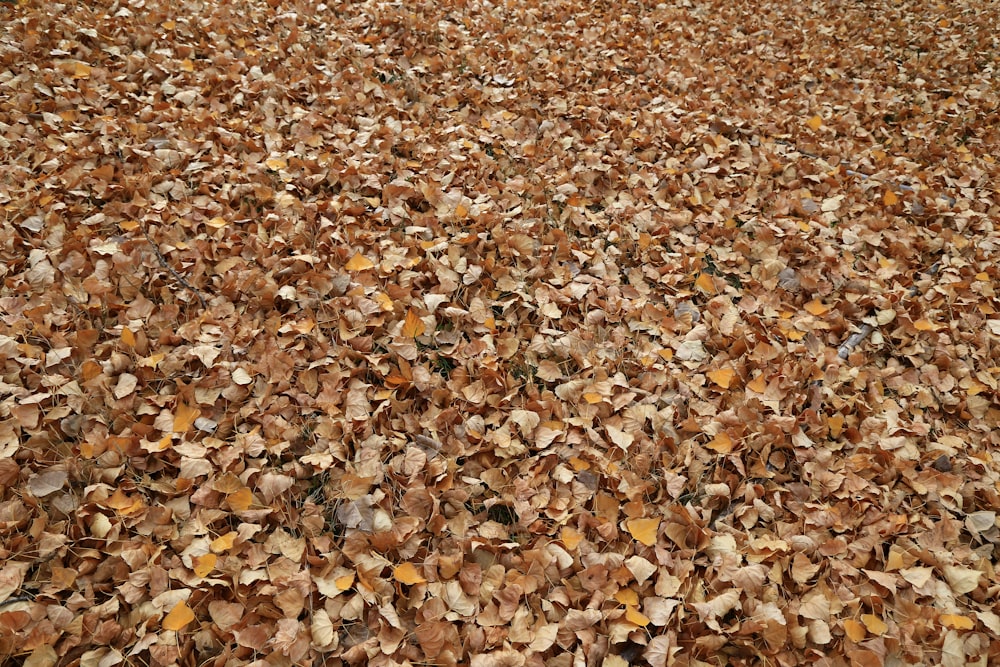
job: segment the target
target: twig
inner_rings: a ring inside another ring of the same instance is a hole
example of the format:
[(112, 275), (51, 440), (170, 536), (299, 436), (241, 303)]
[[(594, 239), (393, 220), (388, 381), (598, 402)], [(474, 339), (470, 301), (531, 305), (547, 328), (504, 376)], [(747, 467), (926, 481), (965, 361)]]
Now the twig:
[(22, 602), (30, 602), (34, 601), (34, 597), (27, 595), (20, 596), (9, 598), (0, 602), (0, 607), (6, 606)]
[[(838, 357), (843, 360), (847, 359), (857, 346), (861, 344), (874, 331), (874, 327), (870, 324), (864, 323), (859, 330), (850, 336), (838, 349)], [(940, 268), (941, 262), (936, 262), (928, 269), (927, 274), (932, 277), (937, 274)], [(915, 285), (910, 288), (908, 295), (909, 298), (916, 296), (920, 293), (918, 288)]]
[(184, 287), (193, 293), (199, 300), (203, 309), (207, 311), (208, 307), (207, 302), (199, 290), (193, 286), (169, 264), (157, 245), (151, 237), (145, 228), (142, 228), (143, 234), (151, 246), (162, 266), (169, 271), (178, 282)]

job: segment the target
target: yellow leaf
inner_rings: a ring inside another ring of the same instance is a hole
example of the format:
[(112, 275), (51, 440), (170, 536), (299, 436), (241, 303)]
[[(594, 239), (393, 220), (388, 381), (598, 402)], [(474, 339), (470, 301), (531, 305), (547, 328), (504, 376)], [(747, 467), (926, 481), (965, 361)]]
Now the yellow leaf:
[(177, 407), (175, 414), (173, 425), (173, 432), (178, 433), (182, 433), (189, 430), (201, 413), (200, 409), (183, 403), (180, 403)]
[(573, 466), (574, 470), (578, 472), (586, 470), (589, 470), (591, 466), (590, 462), (587, 461), (575, 456), (573, 456), (568, 459), (569, 463)]
[(244, 487), (244, 488), (236, 492), (227, 495), (227, 499), (232, 510), (239, 512), (248, 510), (253, 501), (253, 495), (249, 488)]
[(868, 635), (865, 626), (861, 623), (852, 619), (844, 619), (843, 624), (845, 633), (850, 640), (857, 643), (863, 640)]
[(767, 384), (765, 379), (762, 374), (747, 384), (747, 388), (757, 393), (763, 394), (766, 389)]
[(883, 201), (884, 205), (889, 206), (893, 206), (899, 202), (899, 198), (895, 192), (891, 190), (886, 190), (883, 196)]
[(139, 227), (138, 221), (132, 220), (126, 220), (119, 223), (119, 227), (124, 231), (133, 231)]
[(163, 629), (170, 631), (179, 631), (189, 623), (195, 619), (195, 614), (188, 606), (184, 600), (175, 605), (173, 608), (163, 620), (162, 625)]
[(953, 629), (968, 630), (973, 629), (974, 625), (975, 625), (973, 620), (965, 616), (950, 614), (943, 614), (938, 617), (939, 619), (944, 626)]
[(211, 219), (207, 220), (205, 224), (215, 229), (220, 229), (224, 227), (228, 224), (225, 218), (220, 216), (216, 216)]
[(630, 589), (621, 589), (614, 594), (615, 600), (624, 605), (638, 606), (639, 603), (638, 594), (634, 591)]
[(426, 583), (427, 580), (423, 577), (412, 563), (404, 563), (394, 568), (393, 576), (398, 581), (406, 585), (412, 585)]
[(165, 353), (161, 353), (163, 352), (151, 355), (148, 357), (144, 358), (140, 361), (140, 365), (143, 366), (150, 367), (155, 369), (161, 361), (162, 362), (165, 357)]
[(707, 374), (710, 380), (724, 389), (728, 389), (735, 375), (734, 369), (730, 368), (724, 368), (708, 372)]
[(214, 569), (217, 562), (217, 555), (213, 553), (209, 553), (201, 556), (192, 557), (193, 571), (197, 577), (206, 577)]
[(567, 549), (571, 551), (576, 549), (577, 547), (583, 539), (583, 534), (571, 527), (562, 527), (560, 538)]
[(220, 536), (212, 541), (209, 546), (210, 546), (211, 551), (217, 554), (224, 552), (232, 548), (238, 533), (234, 531), (231, 531), (226, 534)]
[(830, 310), (828, 306), (825, 305), (817, 299), (815, 299), (804, 305), (806, 311), (815, 316), (821, 316)]
[(721, 430), (710, 442), (706, 443), (706, 447), (721, 454), (728, 454), (733, 450), (734, 442), (727, 432)]
[(813, 115), (806, 123), (809, 127), (815, 131), (818, 131), (823, 124), (823, 120), (821, 116), (817, 115)]
[(91, 67), (87, 64), (80, 62), (76, 62), (74, 68), (73, 79), (89, 79), (91, 72)]
[(374, 263), (359, 252), (354, 255), (347, 263), (344, 267), (349, 271), (362, 271), (370, 269), (374, 267)]
[(657, 540), (657, 533), (660, 522), (659, 518), (634, 518), (626, 521), (626, 527), (634, 539), (647, 546), (653, 546)]
[(664, 361), (670, 361), (673, 357), (674, 353), (673, 349), (669, 348), (663, 348), (665, 349), (658, 350), (657, 353)]
[(265, 161), (265, 164), (270, 170), (275, 171), (286, 168), (287, 166), (287, 161), (282, 158), (270, 158)]
[(340, 591), (345, 591), (351, 588), (354, 583), (355, 576), (352, 572), (352, 574), (345, 575), (337, 578), (334, 581), (335, 584)]
[(716, 292), (714, 281), (711, 275), (707, 273), (700, 273), (695, 282), (696, 287), (706, 293), (713, 294)]
[(468, 208), (461, 204), (458, 204), (455, 209), (455, 216), (460, 219), (463, 219), (467, 217), (469, 212)]
[(600, 403), (604, 400), (602, 395), (598, 393), (591, 392), (587, 392), (583, 394), (584, 400), (589, 404), (596, 404)]
[(626, 620), (638, 626), (644, 627), (650, 623), (650, 619), (644, 615), (632, 606), (627, 606), (625, 616)]
[(887, 624), (878, 616), (874, 614), (862, 614), (861, 620), (867, 630), (873, 635), (880, 636), (884, 634), (888, 629)]
[(928, 320), (924, 319), (919, 319), (914, 322), (914, 328), (918, 331), (931, 331), (935, 330), (935, 325)]
[(835, 438), (841, 435), (845, 421), (844, 417), (841, 413), (826, 417), (830, 435)]
[(181, 70), (187, 72), (194, 72), (194, 63), (189, 59), (184, 59), (180, 65)]
[(136, 339), (134, 334), (128, 327), (122, 328), (121, 339), (124, 344), (129, 347), (134, 347), (136, 343)]
[(400, 333), (407, 338), (414, 338), (423, 334), (427, 327), (414, 310), (409, 308)]

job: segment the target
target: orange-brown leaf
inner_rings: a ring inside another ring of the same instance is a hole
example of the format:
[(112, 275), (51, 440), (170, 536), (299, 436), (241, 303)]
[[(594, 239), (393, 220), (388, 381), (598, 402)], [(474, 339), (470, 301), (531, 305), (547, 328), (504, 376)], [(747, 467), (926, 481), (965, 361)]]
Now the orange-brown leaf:
[(953, 629), (964, 630), (969, 630), (973, 629), (975, 624), (973, 620), (966, 616), (951, 614), (942, 614), (939, 618), (940, 622), (946, 627)]
[(173, 432), (178, 433), (182, 433), (188, 431), (192, 426), (201, 413), (200, 409), (183, 403), (179, 403), (175, 412), (173, 426)]
[(567, 526), (562, 528), (560, 535), (560, 538), (567, 549), (571, 551), (575, 550), (582, 540), (584, 536), (578, 531), (571, 527)]
[(657, 543), (657, 533), (660, 522), (660, 518), (634, 518), (626, 521), (626, 527), (634, 539), (647, 546), (651, 546)]
[(888, 626), (878, 615), (872, 614), (861, 614), (861, 620), (868, 632), (876, 636), (881, 636), (888, 630)]
[(244, 487), (244, 488), (227, 496), (227, 500), (231, 508), (235, 511), (247, 511), (253, 502), (253, 495), (249, 488)]
[(217, 562), (217, 555), (214, 553), (208, 553), (201, 556), (196, 556), (192, 557), (193, 568), (192, 568), (196, 576), (201, 577), (206, 577), (214, 569)]
[(804, 307), (806, 311), (815, 316), (821, 316), (830, 310), (830, 308), (817, 299), (815, 299), (807, 303), (806, 303)]
[(423, 321), (411, 307), (408, 311), (401, 330), (401, 334), (407, 338), (414, 338), (423, 334), (426, 330), (426, 326)]
[(712, 440), (706, 443), (706, 447), (721, 454), (729, 454), (734, 449), (734, 442), (727, 432), (721, 430)]
[(864, 625), (860, 622), (853, 619), (845, 619), (843, 622), (843, 627), (846, 635), (852, 642), (861, 642), (867, 635), (867, 631)]
[(170, 631), (178, 631), (184, 628), (188, 624), (195, 619), (195, 615), (185, 601), (180, 601), (164, 618), (162, 624), (163, 629)]
[(728, 389), (735, 375), (735, 370), (731, 368), (724, 368), (712, 371), (707, 373), (708, 378), (718, 386), (724, 389)]
[(426, 580), (412, 563), (407, 562), (399, 565), (394, 568), (393, 576), (398, 581), (406, 585), (412, 585), (426, 583)]
[(354, 255), (347, 263), (345, 267), (346, 270), (355, 272), (367, 270), (373, 268), (376, 264), (359, 252)]

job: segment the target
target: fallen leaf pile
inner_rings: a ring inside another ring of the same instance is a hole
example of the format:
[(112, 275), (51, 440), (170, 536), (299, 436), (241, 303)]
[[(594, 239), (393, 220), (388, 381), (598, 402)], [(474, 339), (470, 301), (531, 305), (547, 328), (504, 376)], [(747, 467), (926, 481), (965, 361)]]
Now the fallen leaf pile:
[[(991, 2), (476, 0), (460, 2), (99, 0), (75, 3), (20, 0), (0, 7), (0, 655), (32, 667), (150, 665), (763, 666), (989, 665), (1000, 663), (999, 507), (1000, 503), (1000, 317), (996, 287), (1000, 266), (1000, 87), (1000, 9)], [(837, 352), (864, 325), (872, 335)]]

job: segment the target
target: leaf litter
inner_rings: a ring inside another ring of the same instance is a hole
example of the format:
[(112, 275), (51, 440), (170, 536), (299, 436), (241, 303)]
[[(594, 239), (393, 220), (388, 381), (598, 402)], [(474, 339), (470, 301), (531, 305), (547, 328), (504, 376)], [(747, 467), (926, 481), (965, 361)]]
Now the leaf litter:
[(45, 4), (24, 0), (0, 8), (0, 207), (0, 388), (0, 653), (32, 665), (101, 664), (775, 665), (992, 664), (1000, 660), (997, 594), (998, 260), (997, 8), (989, 3), (565, 2), (451, 3), (111, 2)]

